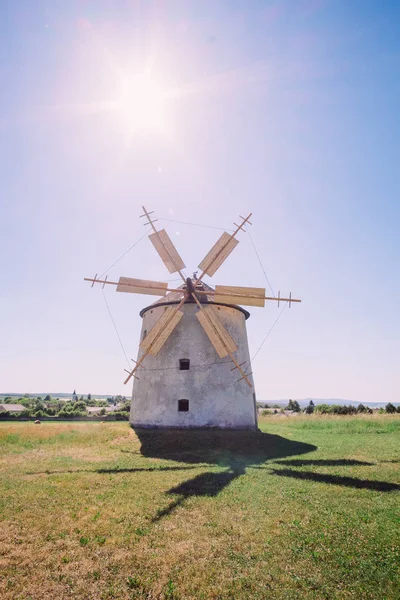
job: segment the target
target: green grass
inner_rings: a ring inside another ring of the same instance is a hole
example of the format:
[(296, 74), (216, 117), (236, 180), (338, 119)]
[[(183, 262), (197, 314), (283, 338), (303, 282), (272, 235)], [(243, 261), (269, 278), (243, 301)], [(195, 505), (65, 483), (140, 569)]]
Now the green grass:
[(0, 596), (1, 600), (127, 599), (140, 598), (199, 599), (203, 598), (236, 599), (398, 599), (400, 595), (400, 506), (399, 464), (400, 416), (383, 415), (355, 417), (268, 417), (260, 419), (261, 434), (199, 432), (139, 433), (141, 441), (125, 422), (103, 423), (0, 423)]

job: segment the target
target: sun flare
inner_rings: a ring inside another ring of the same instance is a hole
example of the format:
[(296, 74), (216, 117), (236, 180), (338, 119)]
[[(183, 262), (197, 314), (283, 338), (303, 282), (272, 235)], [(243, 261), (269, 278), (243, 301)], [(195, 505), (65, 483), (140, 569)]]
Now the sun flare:
[(124, 78), (121, 83), (121, 91), (118, 99), (115, 104), (115, 108), (117, 112), (123, 120), (124, 124), (133, 132), (140, 132), (163, 131), (166, 127), (166, 109), (165, 105), (166, 93), (149, 74), (137, 74), (137, 75)]

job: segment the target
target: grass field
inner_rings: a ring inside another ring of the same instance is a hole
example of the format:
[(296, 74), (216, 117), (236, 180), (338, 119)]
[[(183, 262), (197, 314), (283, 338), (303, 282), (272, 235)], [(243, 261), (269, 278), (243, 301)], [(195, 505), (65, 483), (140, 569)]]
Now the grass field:
[(214, 432), (187, 435), (177, 432), (160, 437), (149, 434), (139, 440), (127, 423), (0, 423), (0, 599), (30, 600), (163, 598), (176, 599), (226, 598), (317, 599), (400, 599), (400, 481), (400, 416), (381, 415), (360, 417), (335, 417), (261, 418), (259, 435), (232, 433), (224, 438)]

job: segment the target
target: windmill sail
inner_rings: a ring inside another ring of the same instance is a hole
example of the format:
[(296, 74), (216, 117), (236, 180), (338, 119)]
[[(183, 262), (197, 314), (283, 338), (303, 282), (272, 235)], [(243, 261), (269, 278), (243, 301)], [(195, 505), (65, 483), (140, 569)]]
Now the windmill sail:
[(118, 292), (134, 293), (161, 296), (165, 296), (167, 292), (168, 283), (161, 282), (124, 277), (120, 277), (116, 290)]
[(171, 334), (180, 321), (183, 316), (182, 312), (171, 306), (166, 308), (166, 309), (140, 345), (141, 350), (150, 354), (156, 356)]
[(220, 321), (215, 313), (215, 309), (211, 306), (208, 306), (196, 313), (196, 316), (220, 358), (224, 358), (237, 350), (237, 346), (232, 338)]
[(237, 304), (249, 306), (257, 306), (261, 307), (265, 306), (265, 288), (242, 287), (234, 286), (227, 286), (215, 285), (215, 294), (213, 297), (214, 302), (219, 303)]
[(148, 236), (153, 245), (170, 273), (174, 273), (185, 268), (185, 264), (179, 254), (172, 242), (165, 229), (163, 229)]
[(209, 276), (213, 276), (217, 270), (222, 264), (237, 245), (240, 242), (227, 233), (225, 231), (198, 266), (201, 271)]

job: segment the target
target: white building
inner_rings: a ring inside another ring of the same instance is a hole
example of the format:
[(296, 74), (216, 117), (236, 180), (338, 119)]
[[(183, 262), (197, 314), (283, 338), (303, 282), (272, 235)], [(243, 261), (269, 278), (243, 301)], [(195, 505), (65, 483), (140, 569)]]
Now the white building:
[(0, 404), (0, 412), (4, 412), (7, 411), (11, 413), (16, 414), (20, 413), (26, 409), (23, 405), (17, 404), (10, 404), (4, 403), (6, 404)]
[[(240, 376), (229, 357), (220, 359), (196, 316), (199, 308), (193, 301), (187, 300), (180, 309), (184, 315), (180, 322), (156, 356), (147, 356), (142, 367), (136, 373), (137, 378), (134, 382), (130, 416), (131, 425), (136, 428), (165, 428), (172, 427), (187, 428), (210, 427), (236, 429), (257, 429), (257, 413), (255, 392)], [(245, 363), (244, 370), (251, 371), (246, 326), (246, 321), (250, 314), (240, 306), (213, 303), (212, 296), (203, 295), (201, 299), (202, 304), (212, 303), (217, 308), (219, 319), (238, 346), (235, 356), (238, 363)], [(178, 304), (183, 297), (183, 292), (172, 292), (143, 309), (140, 314), (143, 320), (141, 334), (141, 342), (160, 317), (167, 306)], [(212, 290), (206, 284), (202, 283), (203, 291)], [(138, 361), (143, 353), (139, 348)]]

